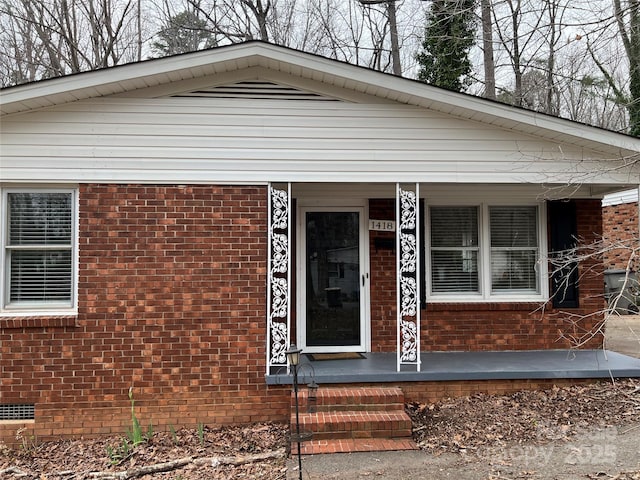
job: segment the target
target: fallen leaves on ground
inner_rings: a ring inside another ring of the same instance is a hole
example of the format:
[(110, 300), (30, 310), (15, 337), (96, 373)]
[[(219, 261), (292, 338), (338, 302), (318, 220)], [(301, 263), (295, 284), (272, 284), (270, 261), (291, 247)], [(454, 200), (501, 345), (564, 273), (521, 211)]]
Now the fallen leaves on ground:
[[(12, 479), (80, 480), (94, 478), (124, 478), (117, 473), (142, 471), (145, 467), (173, 462), (178, 467), (166, 473), (151, 473), (128, 478), (182, 480), (259, 479), (283, 480), (287, 477), (284, 453), (289, 447), (289, 432), (287, 426), (275, 423), (264, 423), (255, 425), (217, 428), (182, 429), (171, 432), (157, 432), (147, 441), (127, 450), (123, 446), (126, 436), (49, 442), (36, 445), (29, 444), (18, 450), (0, 449), (0, 477)], [(504, 396), (479, 394), (463, 398), (448, 399), (435, 403), (409, 403), (406, 408), (413, 420), (414, 438), (421, 448), (432, 454), (444, 452), (469, 452), (482, 448), (493, 448), (509, 444), (541, 443), (567, 440), (581, 432), (590, 429), (611, 426), (640, 429), (640, 379), (555, 388), (542, 391), (524, 391)], [(614, 478), (618, 480), (640, 480), (640, 472), (626, 472), (614, 477), (608, 476), (593, 478)], [(113, 476), (92, 477), (90, 472), (113, 472)], [(523, 471), (518, 478), (531, 477), (535, 472)], [(224, 463), (239, 459), (241, 465)], [(273, 458), (260, 459), (273, 453)]]
[[(155, 478), (190, 480), (208, 479), (212, 480), (237, 478), (278, 480), (286, 477), (286, 449), (288, 445), (288, 427), (273, 422), (247, 426), (233, 426), (214, 429), (203, 425), (197, 429), (184, 429), (168, 432), (157, 432), (148, 440), (128, 449), (123, 447), (126, 437), (112, 437), (90, 440), (84, 439), (49, 442), (16, 451), (0, 450), (0, 473), (4, 470), (8, 478), (44, 478), (48, 480), (104, 478), (138, 478), (144, 480)], [(157, 473), (125, 477), (123, 472), (139, 472), (145, 467), (173, 462), (181, 466), (170, 470), (171, 474)], [(273, 452), (272, 458), (262, 461), (258, 460), (238, 465), (229, 464), (230, 461), (256, 459)], [(113, 473), (113, 477), (107, 475)]]
[(433, 452), (458, 452), (488, 446), (501, 446), (506, 444), (563, 440), (589, 428), (630, 424), (640, 422), (640, 381), (636, 379), (612, 382), (605, 382), (565, 387), (554, 387), (548, 390), (524, 391), (505, 396), (482, 394), (461, 398), (447, 399), (437, 403), (409, 403), (406, 410), (412, 418), (414, 438), (421, 449)]

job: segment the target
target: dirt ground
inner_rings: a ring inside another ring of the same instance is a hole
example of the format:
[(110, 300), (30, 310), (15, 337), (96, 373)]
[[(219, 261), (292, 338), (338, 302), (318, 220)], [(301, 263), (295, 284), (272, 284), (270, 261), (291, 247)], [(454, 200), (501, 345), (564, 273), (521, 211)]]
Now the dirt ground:
[(623, 316), (612, 316), (607, 320), (605, 340), (605, 347), (610, 350), (640, 358), (640, 315), (627, 315)]

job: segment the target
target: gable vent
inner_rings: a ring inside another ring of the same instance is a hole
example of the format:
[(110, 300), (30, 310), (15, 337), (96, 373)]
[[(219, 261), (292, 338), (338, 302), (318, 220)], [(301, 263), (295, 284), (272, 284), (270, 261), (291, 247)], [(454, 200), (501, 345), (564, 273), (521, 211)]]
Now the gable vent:
[(31, 420), (35, 419), (35, 408), (33, 404), (0, 404), (0, 420)]
[(337, 99), (287, 86), (261, 81), (247, 81), (234, 84), (201, 89), (190, 92), (173, 95), (173, 97), (196, 97), (219, 98), (235, 98), (258, 99), (281, 100), (304, 100), (327, 101), (340, 101)]

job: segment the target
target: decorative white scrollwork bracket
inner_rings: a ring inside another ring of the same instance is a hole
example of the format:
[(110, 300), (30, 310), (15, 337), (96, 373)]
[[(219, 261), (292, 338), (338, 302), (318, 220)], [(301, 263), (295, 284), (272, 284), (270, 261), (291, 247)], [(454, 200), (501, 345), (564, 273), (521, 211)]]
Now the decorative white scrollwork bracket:
[(397, 257), (397, 310), (398, 332), (398, 354), (397, 367), (399, 372), (402, 365), (415, 365), (417, 370), (420, 371), (420, 271), (419, 267), (420, 249), (418, 217), (419, 219), (419, 184), (416, 183), (413, 189), (403, 189), (399, 183), (396, 187), (396, 214), (399, 219), (397, 231), (397, 243), (396, 247)]
[(291, 219), (290, 209), (291, 203), (290, 184), (287, 184), (286, 190), (274, 188), (270, 183), (268, 198), (268, 262), (267, 295), (267, 374), (272, 373), (272, 369), (287, 366), (286, 352), (289, 345), (290, 319), (290, 269), (291, 257), (290, 253)]

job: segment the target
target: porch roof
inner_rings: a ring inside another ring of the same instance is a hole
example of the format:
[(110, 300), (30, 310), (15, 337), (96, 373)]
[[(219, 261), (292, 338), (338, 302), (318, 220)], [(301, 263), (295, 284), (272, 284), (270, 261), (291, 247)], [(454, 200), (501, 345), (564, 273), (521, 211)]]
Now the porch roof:
[[(299, 383), (310, 383), (312, 379), (319, 384), (366, 383), (481, 380), (550, 379), (621, 378), (640, 377), (640, 359), (607, 350), (543, 350), (521, 351), (445, 352), (421, 352), (422, 363), (420, 372), (413, 370), (396, 371), (396, 353), (365, 353), (362, 359), (313, 361), (304, 354), (299, 369)], [(292, 377), (284, 368), (265, 377), (268, 385), (292, 384)]]

